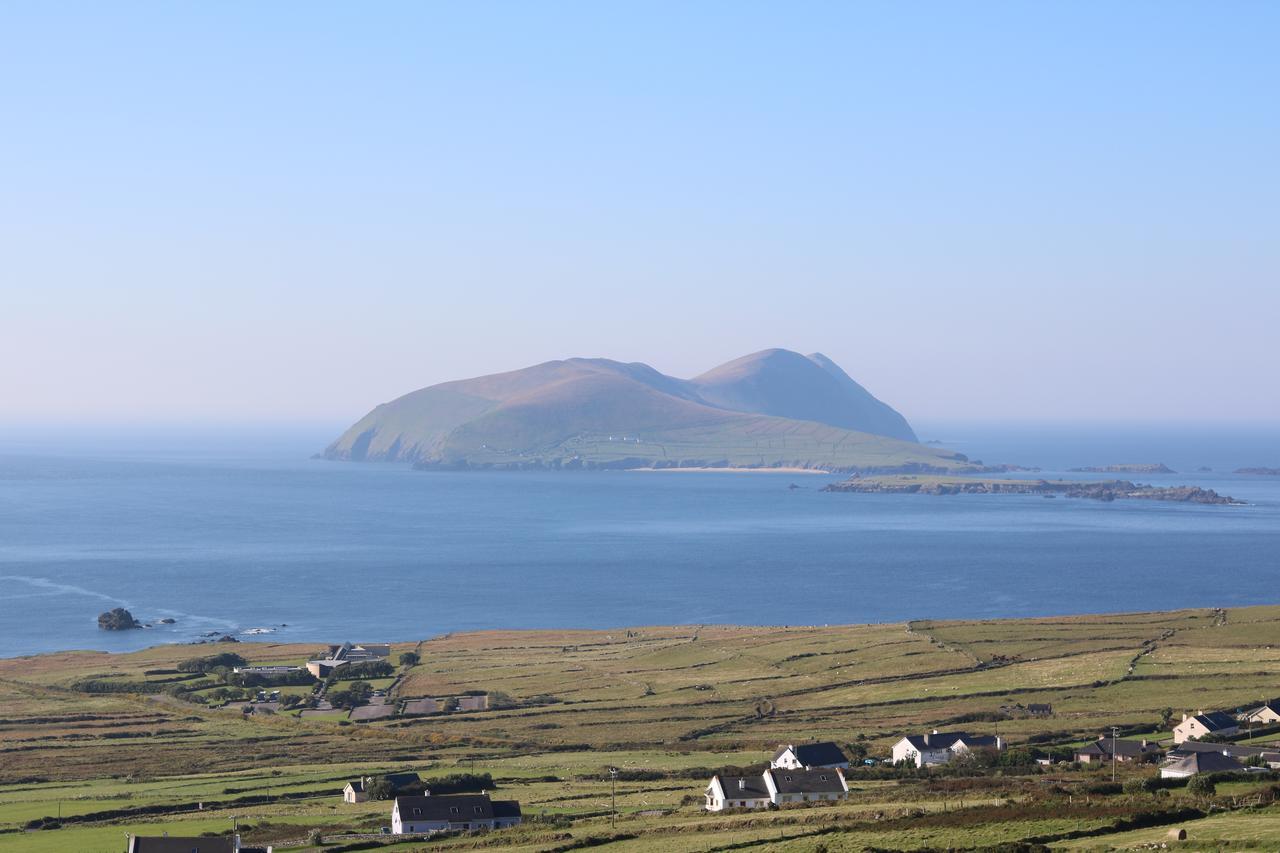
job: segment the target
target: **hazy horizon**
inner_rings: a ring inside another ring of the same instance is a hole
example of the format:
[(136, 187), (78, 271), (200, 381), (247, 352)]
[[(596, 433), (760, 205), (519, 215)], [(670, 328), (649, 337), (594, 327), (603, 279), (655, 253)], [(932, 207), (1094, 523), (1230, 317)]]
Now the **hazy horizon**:
[(1272, 105), (1280, 79), (1280, 5), (1136, 4), (706, 4), (658, 7), (386, 4), (371, 8), (300, 5), (10, 7), (5, 16), (0, 102), (12, 120), (0, 144), (0, 272), (7, 284), (0, 322), (0, 424), (341, 424), (418, 387), (577, 355), (640, 362), (682, 378), (771, 346), (825, 354), (916, 425), (938, 422), (1277, 424), (1275, 319), (1280, 315), (1280, 112)]

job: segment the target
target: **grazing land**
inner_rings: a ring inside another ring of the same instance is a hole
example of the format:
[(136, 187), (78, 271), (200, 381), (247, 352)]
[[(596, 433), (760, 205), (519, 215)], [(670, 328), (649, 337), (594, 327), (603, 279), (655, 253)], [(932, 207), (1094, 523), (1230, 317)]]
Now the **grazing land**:
[[(194, 656), (231, 650), (259, 665), (300, 663), (316, 652), (313, 646), (254, 643), (159, 647), (132, 654), (72, 652), (0, 661), (0, 851), (120, 851), (124, 832), (182, 835), (230, 831), (235, 821), (247, 842), (272, 843), (285, 850), (326, 850), (363, 840), (394, 850), (495, 848), (534, 851), (602, 845), (617, 850), (695, 851), (766, 846), (789, 850), (1049, 849), (1125, 849), (1164, 840), (1170, 828), (1187, 830), (1179, 849), (1217, 849), (1226, 839), (1269, 850), (1280, 846), (1279, 784), (1269, 772), (1221, 784), (1212, 796), (1179, 787), (1150, 791), (1110, 787), (1111, 767), (1039, 766), (1028, 758), (1080, 745), (1116, 725), (1124, 738), (1169, 739), (1169, 722), (1187, 711), (1242, 708), (1280, 692), (1280, 606), (1098, 616), (821, 627), (643, 627), (610, 631), (491, 631), (449, 635), (393, 647), (391, 661), (410, 651), (419, 656), (376, 685), (390, 691), (396, 714), (356, 723), (342, 710), (306, 717), (276, 704), (247, 714), (237, 701), (220, 708), (206, 675), (182, 673), (177, 665)], [(704, 813), (702, 793), (711, 773), (738, 766), (758, 773), (779, 744), (831, 739), (859, 757), (885, 758), (898, 738), (936, 728), (998, 734), (1010, 744), (1009, 761), (928, 771), (859, 765), (849, 771), (849, 800), (755, 812)], [(522, 802), (525, 824), (490, 834), (398, 842), (368, 837), (389, 824), (389, 802), (342, 803), (340, 792), (346, 779), (408, 769), (430, 779), (463, 773), (490, 775), (496, 796)], [(407, 701), (482, 696), (484, 709), (405, 715)], [(1121, 765), (1118, 782), (1157, 775), (1153, 767)], [(1051, 704), (1049, 717), (1020, 713), (1029, 704)], [(608, 767), (619, 768), (614, 818)], [(1252, 741), (1280, 739), (1263, 730)]]

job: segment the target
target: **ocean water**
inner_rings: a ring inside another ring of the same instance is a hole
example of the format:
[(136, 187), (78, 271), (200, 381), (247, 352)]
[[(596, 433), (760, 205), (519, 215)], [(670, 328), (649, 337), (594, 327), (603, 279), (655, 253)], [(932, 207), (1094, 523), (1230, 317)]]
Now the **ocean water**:
[[(822, 493), (832, 475), (663, 472), (487, 473), (416, 472), (404, 466), (333, 463), (308, 458), (329, 436), (304, 430), (253, 434), (0, 434), (0, 657), (74, 648), (126, 650), (162, 642), (189, 642), (206, 633), (275, 628), (271, 640), (316, 642), (405, 640), (481, 628), (606, 627), (679, 623), (828, 624), (924, 618), (981, 618), (1280, 602), (1280, 478), (1227, 474), (1237, 466), (1280, 466), (1280, 435), (1275, 431), (1000, 430), (969, 426), (920, 431), (976, 458), (1061, 469), (1079, 465), (1160, 461), (1187, 473), (1136, 480), (1202, 485), (1250, 502), (1241, 507), (986, 496), (935, 497)], [(97, 613), (121, 605), (143, 620), (176, 619), (172, 625), (122, 633), (97, 630)]]

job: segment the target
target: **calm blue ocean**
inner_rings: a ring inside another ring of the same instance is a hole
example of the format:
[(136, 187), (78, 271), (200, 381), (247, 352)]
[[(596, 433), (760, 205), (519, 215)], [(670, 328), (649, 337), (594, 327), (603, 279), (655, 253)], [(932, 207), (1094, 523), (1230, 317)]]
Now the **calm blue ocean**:
[[(1244, 508), (999, 496), (914, 497), (820, 493), (824, 475), (696, 473), (422, 473), (399, 466), (328, 463), (308, 458), (330, 438), (327, 432), (98, 434), (0, 432), (0, 657), (76, 647), (115, 650), (194, 639), (203, 633), (285, 625), (270, 638), (290, 641), (401, 640), (479, 628), (592, 627), (681, 623), (829, 624), (918, 618), (996, 617), (1280, 602), (1280, 479), (1229, 474), (1236, 466), (1280, 466), (1280, 435), (1275, 431), (924, 428), (921, 433), (977, 458), (1062, 469), (1078, 465), (1159, 461), (1186, 473), (1144, 481), (1200, 484), (1251, 502)], [(118, 605), (144, 619), (175, 618), (174, 625), (114, 634), (96, 629), (96, 615)]]

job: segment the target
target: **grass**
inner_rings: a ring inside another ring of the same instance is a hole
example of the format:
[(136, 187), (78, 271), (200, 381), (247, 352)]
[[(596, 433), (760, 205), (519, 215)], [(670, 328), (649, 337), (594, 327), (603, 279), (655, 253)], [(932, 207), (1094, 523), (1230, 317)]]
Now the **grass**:
[[(1113, 827), (1114, 821), (1145, 809), (1197, 805), (1179, 788), (1158, 798), (1091, 795), (1086, 786), (1109, 778), (1109, 768), (1061, 769), (966, 780), (935, 778), (877, 779), (872, 771), (853, 771), (848, 802), (751, 814), (708, 815), (699, 809), (708, 774), (724, 766), (761, 765), (779, 744), (820, 738), (860, 746), (881, 757), (901, 735), (937, 727), (990, 733), (1001, 705), (1052, 702), (1054, 716), (1001, 718), (998, 731), (1010, 744), (1090, 742), (1112, 725), (1139, 727), (1158, 736), (1161, 713), (1246, 705), (1275, 692), (1280, 656), (1268, 646), (1280, 626), (1280, 606), (1221, 611), (820, 627), (643, 627), (610, 631), (493, 631), (443, 636), (419, 644), (422, 659), (396, 688), (400, 698), (501, 691), (517, 702), (516, 708), (338, 725), (339, 719), (241, 715), (158, 696), (78, 693), (71, 685), (90, 676), (140, 680), (191, 655), (191, 647), (168, 646), (118, 656), (84, 651), (0, 661), (0, 850), (119, 850), (124, 831), (185, 833), (224, 830), (239, 819), (247, 840), (294, 850), (312, 827), (331, 834), (375, 829), (390, 822), (387, 803), (342, 804), (338, 793), (347, 778), (394, 770), (414, 770), (428, 777), (463, 772), (490, 772), (502, 797), (521, 800), (528, 823), (482, 841), (509, 850), (542, 850), (616, 832), (636, 837), (605, 845), (621, 850), (695, 850), (766, 842), (781, 849), (915, 849), (951, 845), (976, 847)], [(1269, 844), (1276, 821), (1272, 806), (1188, 822)], [(66, 824), (62, 830), (19, 832), (28, 820), (146, 806), (166, 808), (170, 813)], [(1219, 803), (1227, 808), (1268, 798), (1273, 783), (1251, 780), (1220, 785)], [(256, 663), (305, 658), (311, 647), (264, 643), (237, 647)], [(609, 766), (656, 777), (618, 783), (618, 825), (610, 825)], [(1079, 840), (1097, 845), (1128, 838), (1163, 838), (1167, 826)], [(437, 839), (432, 848), (471, 849), (481, 838)], [(1156, 772), (1151, 767), (1120, 766), (1121, 779)], [(267, 795), (271, 803), (236, 803), (237, 798)]]

